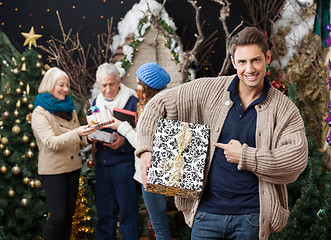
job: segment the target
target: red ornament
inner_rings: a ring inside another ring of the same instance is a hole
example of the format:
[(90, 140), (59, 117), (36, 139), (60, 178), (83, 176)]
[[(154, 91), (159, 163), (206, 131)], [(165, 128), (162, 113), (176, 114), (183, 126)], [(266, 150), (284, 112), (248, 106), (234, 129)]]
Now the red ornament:
[(89, 168), (92, 168), (94, 165), (94, 161), (93, 160), (89, 160), (88, 163), (87, 163)]

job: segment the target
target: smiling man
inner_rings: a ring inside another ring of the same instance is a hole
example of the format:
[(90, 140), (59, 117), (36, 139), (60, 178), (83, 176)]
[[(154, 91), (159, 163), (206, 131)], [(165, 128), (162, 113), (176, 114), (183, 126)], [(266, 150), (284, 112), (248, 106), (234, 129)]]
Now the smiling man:
[(165, 117), (176, 120), (202, 124), (207, 124), (211, 126), (210, 145), (205, 168), (205, 177), (203, 193), (198, 200), (175, 197), (176, 207), (183, 212), (186, 222), (192, 229), (191, 240), (210, 239), (268, 239), (270, 233), (282, 230), (286, 223), (289, 216), (286, 185), (296, 180), (299, 175), (306, 167), (308, 153), (307, 142), (303, 121), (297, 108), (284, 94), (272, 87), (266, 79), (266, 65), (270, 63), (271, 53), (268, 49), (267, 41), (263, 32), (253, 27), (246, 27), (232, 39), (230, 50), (232, 63), (237, 71), (236, 75), (199, 79), (169, 90), (151, 100), (139, 120), (138, 145), (136, 155), (141, 158), (141, 169), (144, 186), (146, 186), (146, 173), (151, 164), (152, 141), (155, 126), (150, 124), (160, 117)]
[[(96, 203), (98, 218), (96, 237), (97, 240), (115, 240), (118, 220), (118, 209), (121, 234), (124, 240), (139, 240), (139, 216), (137, 199), (136, 194), (136, 184), (133, 176), (135, 171), (134, 164), (134, 149), (126, 139), (115, 131), (109, 128), (105, 128), (104, 131), (113, 132), (116, 136), (116, 141), (112, 143), (97, 142), (95, 155), (96, 163), (95, 175), (96, 183)], [(105, 63), (98, 67), (96, 74), (96, 79), (100, 93), (94, 101), (92, 105), (96, 105), (99, 109), (109, 109), (112, 111), (114, 107), (129, 110), (135, 112), (139, 100), (135, 91), (123, 85), (115, 64)]]

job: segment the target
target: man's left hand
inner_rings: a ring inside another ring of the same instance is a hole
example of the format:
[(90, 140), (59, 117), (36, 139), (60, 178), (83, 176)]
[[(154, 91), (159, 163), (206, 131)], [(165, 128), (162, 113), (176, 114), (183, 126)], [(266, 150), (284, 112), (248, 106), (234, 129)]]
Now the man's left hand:
[(116, 140), (114, 142), (110, 143), (103, 143), (103, 145), (107, 146), (112, 149), (115, 150), (122, 146), (123, 146), (123, 145), (125, 141), (123, 137), (116, 132), (113, 133), (116, 135)]
[(229, 144), (217, 143), (216, 143), (212, 145), (223, 149), (224, 149), (224, 153), (227, 160), (227, 161), (232, 163), (239, 164), (239, 162), (242, 150), (242, 144), (237, 140), (231, 140), (227, 143)]

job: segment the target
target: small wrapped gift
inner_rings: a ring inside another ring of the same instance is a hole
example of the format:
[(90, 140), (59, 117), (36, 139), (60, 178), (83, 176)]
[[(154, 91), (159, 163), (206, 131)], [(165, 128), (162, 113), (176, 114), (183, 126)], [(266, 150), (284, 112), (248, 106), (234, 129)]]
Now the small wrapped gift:
[(104, 142), (109, 143), (111, 143), (115, 141), (117, 136), (112, 133), (111, 133), (104, 131), (98, 130), (92, 133), (87, 136), (91, 138), (92, 139), (93, 139)]
[(96, 107), (97, 106), (93, 106), (90, 108), (91, 114), (86, 116), (88, 124), (88, 125), (93, 126), (94, 126), (98, 129), (100, 129), (104, 126), (111, 124), (113, 122), (112, 119), (112, 115), (110, 110), (108, 109), (101, 110)]
[(188, 123), (159, 118), (156, 122), (156, 129), (153, 142), (152, 165), (148, 170), (147, 179), (147, 191), (164, 194), (168, 196), (177, 196), (187, 198), (198, 198), (202, 191), (204, 174), (205, 162), (207, 155), (210, 131), (210, 125)]

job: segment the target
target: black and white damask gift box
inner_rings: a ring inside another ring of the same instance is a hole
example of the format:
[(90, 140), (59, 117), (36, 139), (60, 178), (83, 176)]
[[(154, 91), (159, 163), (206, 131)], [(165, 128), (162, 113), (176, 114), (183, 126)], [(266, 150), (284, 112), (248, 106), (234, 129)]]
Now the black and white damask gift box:
[(148, 169), (147, 180), (147, 191), (164, 194), (168, 196), (177, 196), (187, 198), (198, 198), (202, 190), (204, 174), (205, 162), (207, 155), (210, 131), (210, 126), (200, 124), (188, 123), (160, 118), (156, 122), (156, 129), (153, 142), (152, 167)]

